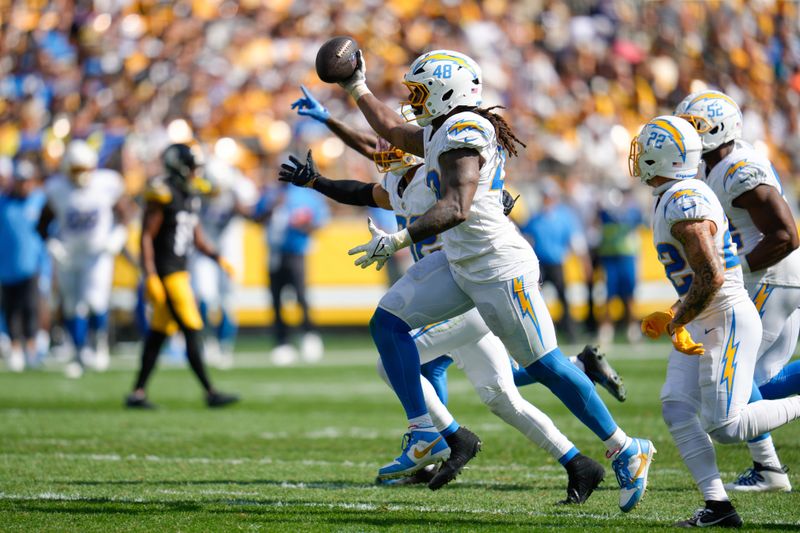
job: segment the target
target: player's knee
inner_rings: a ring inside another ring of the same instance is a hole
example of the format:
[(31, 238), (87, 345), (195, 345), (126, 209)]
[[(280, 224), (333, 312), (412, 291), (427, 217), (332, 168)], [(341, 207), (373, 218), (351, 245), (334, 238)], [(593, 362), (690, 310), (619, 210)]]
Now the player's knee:
[(395, 333), (408, 333), (411, 329), (406, 323), (393, 313), (381, 307), (378, 307), (370, 320), (370, 330), (373, 337), (376, 341), (388, 334)]
[(684, 402), (674, 401), (664, 401), (662, 404), (662, 417), (668, 428), (678, 427), (692, 420), (696, 416), (696, 412), (693, 406)]
[(721, 444), (731, 444), (743, 442), (745, 439), (742, 434), (740, 421), (738, 418), (729, 421), (720, 426), (715, 428), (708, 432), (709, 436), (715, 441)]

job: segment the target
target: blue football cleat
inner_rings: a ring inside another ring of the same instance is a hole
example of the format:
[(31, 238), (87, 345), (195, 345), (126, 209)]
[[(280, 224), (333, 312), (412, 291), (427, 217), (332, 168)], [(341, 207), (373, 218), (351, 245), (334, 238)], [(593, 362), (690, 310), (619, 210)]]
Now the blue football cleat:
[(616, 475), (620, 488), (619, 508), (624, 512), (629, 512), (640, 502), (646, 490), (649, 468), (656, 450), (652, 442), (646, 439), (632, 438), (624, 448), (618, 451), (612, 463), (612, 467)]
[(377, 479), (388, 479), (409, 476), (428, 465), (448, 459), (451, 451), (441, 434), (432, 426), (420, 428), (414, 428), (404, 435), (401, 447), (404, 452), (392, 462), (380, 468)]

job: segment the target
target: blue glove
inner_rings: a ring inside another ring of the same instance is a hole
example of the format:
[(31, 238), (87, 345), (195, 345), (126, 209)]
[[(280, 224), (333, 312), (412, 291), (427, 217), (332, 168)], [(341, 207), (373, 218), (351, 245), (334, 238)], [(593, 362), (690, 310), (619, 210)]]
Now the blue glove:
[(305, 97), (297, 100), (291, 105), (291, 109), (296, 109), (299, 115), (310, 117), (320, 122), (326, 122), (330, 117), (328, 110), (318, 101), (313, 96), (305, 87), (301, 85), (301, 89)]

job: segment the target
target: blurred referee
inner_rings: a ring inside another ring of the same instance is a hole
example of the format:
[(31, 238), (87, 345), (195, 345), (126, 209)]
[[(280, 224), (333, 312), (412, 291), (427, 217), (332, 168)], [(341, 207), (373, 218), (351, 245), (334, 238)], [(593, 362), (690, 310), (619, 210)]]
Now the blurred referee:
[(2, 307), (11, 341), (11, 353), (7, 363), (10, 370), (16, 372), (24, 370), (27, 361), (32, 361), (35, 356), (35, 338), (38, 327), (38, 276), (42, 254), (46, 253), (37, 229), (39, 218), (46, 201), (44, 192), (38, 188), (35, 166), (30, 162), (23, 159), (15, 165), (12, 182), (9, 188), (0, 193), (0, 248), (4, 257), (0, 264), (0, 289), (2, 293)]

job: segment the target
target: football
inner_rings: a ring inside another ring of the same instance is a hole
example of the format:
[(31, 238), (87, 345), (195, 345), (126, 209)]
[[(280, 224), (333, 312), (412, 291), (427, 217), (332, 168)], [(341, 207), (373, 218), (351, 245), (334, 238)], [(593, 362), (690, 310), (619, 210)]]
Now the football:
[(357, 66), (357, 59), (358, 45), (353, 38), (345, 36), (339, 36), (326, 41), (320, 48), (316, 57), (316, 70), (319, 77), (322, 81), (329, 83), (335, 83), (347, 80), (352, 76)]

